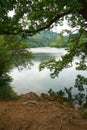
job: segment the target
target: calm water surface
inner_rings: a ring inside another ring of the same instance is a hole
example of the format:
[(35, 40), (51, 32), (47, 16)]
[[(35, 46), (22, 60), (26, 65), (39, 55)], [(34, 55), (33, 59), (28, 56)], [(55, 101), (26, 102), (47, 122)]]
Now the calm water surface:
[(34, 65), (29, 70), (23, 69), (25, 70), (20, 71), (16, 68), (12, 70), (11, 74), (10, 74), (13, 78), (14, 79), (11, 85), (12, 85), (14, 89), (18, 94), (27, 93), (31, 91), (35, 92), (35, 93), (39, 94), (43, 92), (47, 92), (51, 87), (54, 91), (57, 91), (64, 88), (64, 87), (68, 87), (68, 88), (72, 86), (74, 86), (74, 82), (75, 82), (76, 75), (81, 74), (84, 76), (86, 76), (87, 75), (87, 71), (79, 71), (75, 70), (75, 63), (74, 63), (79, 60), (78, 58), (75, 58), (75, 61), (74, 60), (73, 65), (72, 67), (64, 69), (60, 74), (58, 78), (57, 76), (55, 79), (50, 78), (50, 71), (46, 69), (45, 69), (42, 71), (40, 73), (38, 67), (40, 62), (44, 60), (46, 60), (51, 56), (55, 56), (57, 60), (58, 59), (67, 52), (62, 48), (61, 49), (45, 47), (43, 48), (31, 48), (31, 50), (34, 54), (35, 55), (35, 59), (33, 61)]

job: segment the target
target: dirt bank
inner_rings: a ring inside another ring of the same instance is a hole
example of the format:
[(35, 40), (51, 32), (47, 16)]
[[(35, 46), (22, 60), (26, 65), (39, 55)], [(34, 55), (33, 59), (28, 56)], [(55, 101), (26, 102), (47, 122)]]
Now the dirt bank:
[(75, 110), (76, 109), (70, 107), (66, 104), (61, 104), (57, 101), (52, 101), (42, 97), (40, 97), (33, 93), (29, 93), (29, 94), (22, 95), (20, 99), (16, 101), (0, 101), (0, 130), (87, 130), (87, 120), (81, 118), (79, 112)]

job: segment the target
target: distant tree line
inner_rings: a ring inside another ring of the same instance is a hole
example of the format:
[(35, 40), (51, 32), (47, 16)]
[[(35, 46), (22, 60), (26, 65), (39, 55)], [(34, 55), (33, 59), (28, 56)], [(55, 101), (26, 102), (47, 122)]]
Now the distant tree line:
[(60, 47), (58, 48), (62, 47), (66, 47), (67, 45), (67, 38), (68, 40), (67, 36), (64, 36), (55, 32), (54, 32), (47, 30), (43, 30), (45, 31), (40, 31), (42, 32), (38, 33), (35, 35), (31, 37), (26, 37), (28, 38), (23, 39), (23, 42), (27, 44), (28, 46), (28, 47), (32, 48), (33, 47), (44, 47), (48, 46), (53, 47)]

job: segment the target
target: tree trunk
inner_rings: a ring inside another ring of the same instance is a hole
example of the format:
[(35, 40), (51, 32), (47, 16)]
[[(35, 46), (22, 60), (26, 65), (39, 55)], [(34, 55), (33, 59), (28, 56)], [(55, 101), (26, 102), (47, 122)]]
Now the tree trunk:
[(87, 0), (78, 0), (82, 5), (83, 7), (79, 12), (87, 22)]

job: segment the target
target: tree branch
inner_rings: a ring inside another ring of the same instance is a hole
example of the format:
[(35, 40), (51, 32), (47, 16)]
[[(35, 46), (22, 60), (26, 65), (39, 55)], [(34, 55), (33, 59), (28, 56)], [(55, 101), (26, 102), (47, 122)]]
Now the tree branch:
[(82, 6), (82, 9), (78, 11), (83, 17), (87, 22), (87, 0), (78, 0), (79, 4), (80, 2)]
[[(19, 33), (29, 36), (27, 35), (31, 36), (45, 29), (47, 29), (54, 23), (60, 19), (60, 18), (66, 16), (64, 15), (68, 15), (72, 12), (70, 11), (66, 11), (68, 12), (64, 12), (62, 13), (57, 15), (53, 18), (47, 23), (44, 23), (45, 25), (38, 28), (39, 29), (33, 30), (32, 31), (28, 29), (24, 30), (21, 29), (16, 32), (14, 32), (16, 31), (12, 32), (8, 30), (5, 31), (5, 30), (2, 32), (0, 34), (7, 34), (11, 35), (9, 34), (14, 35), (21, 34)], [(10, 28), (10, 30), (11, 30), (11, 29)]]
[(25, 33), (32, 35), (31, 36), (36, 33), (45, 29), (47, 29), (54, 23), (60, 19), (60, 18), (66, 16), (64, 15), (68, 15), (72, 12), (70, 11), (68, 11), (57, 15), (53, 18), (51, 19), (49, 23), (45, 24), (46, 25), (39, 28), (40, 29), (35, 30), (35, 32), (27, 30), (25, 30)]

